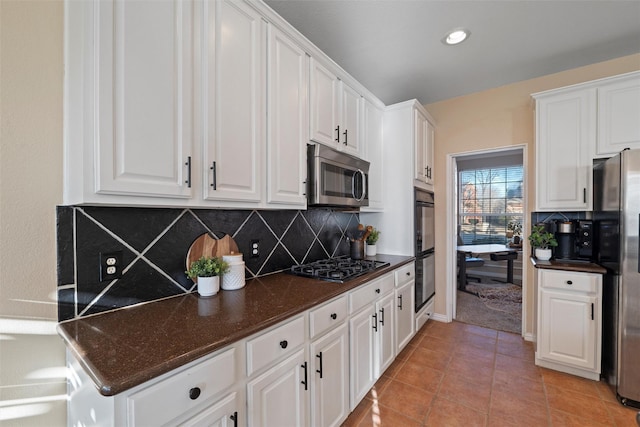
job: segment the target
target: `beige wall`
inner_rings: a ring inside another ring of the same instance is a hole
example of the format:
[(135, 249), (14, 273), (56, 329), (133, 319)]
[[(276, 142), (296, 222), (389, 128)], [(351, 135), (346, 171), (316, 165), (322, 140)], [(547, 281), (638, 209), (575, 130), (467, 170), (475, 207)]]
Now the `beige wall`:
[(56, 284), (55, 207), (62, 200), (63, 34), (63, 2), (54, 0), (38, 1), (0, 0), (0, 388), (0, 422), (3, 426), (62, 425), (66, 423), (64, 356), (64, 345), (55, 332), (57, 313), (55, 292)]
[[(448, 155), (459, 153), (525, 144), (527, 148), (528, 162), (528, 189), (529, 209), (525, 217), (530, 218), (535, 193), (534, 172), (535, 168), (534, 131), (534, 111), (530, 94), (632, 71), (640, 70), (640, 55), (636, 54), (596, 64), (509, 85), (431, 104), (425, 106), (436, 122), (435, 168), (435, 199), (443, 201), (449, 197), (446, 187), (446, 161)], [(441, 251), (436, 254), (436, 313), (446, 314), (446, 267), (445, 252)], [(446, 248), (446, 203), (438, 203), (436, 209), (436, 247)], [(525, 333), (533, 334), (533, 269), (527, 268), (528, 293), (527, 298), (527, 315)], [(525, 246), (524, 253), (528, 253), (529, 249)]]

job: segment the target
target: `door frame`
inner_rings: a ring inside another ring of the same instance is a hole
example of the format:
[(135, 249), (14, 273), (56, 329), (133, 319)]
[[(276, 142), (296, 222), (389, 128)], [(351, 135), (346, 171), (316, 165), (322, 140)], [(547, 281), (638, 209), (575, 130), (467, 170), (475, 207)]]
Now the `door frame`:
[[(530, 214), (528, 207), (528, 144), (516, 144), (516, 145), (453, 153), (447, 154), (446, 171), (446, 194), (452, 196), (446, 198), (447, 202), (446, 211), (446, 228), (447, 232), (446, 245), (446, 281), (447, 285), (446, 298), (446, 318), (448, 322), (454, 320), (457, 307), (457, 297), (456, 293), (457, 285), (457, 225), (458, 181), (457, 158), (462, 156), (491, 154), (509, 150), (520, 149), (522, 153), (523, 179), (523, 230), (529, 230)], [(529, 332), (526, 328), (526, 322), (528, 314), (528, 295), (529, 287), (527, 278), (529, 269), (529, 265), (524, 254), (528, 245), (525, 241), (523, 245), (522, 280), (522, 315), (521, 334), (526, 340), (533, 341), (533, 323)]]

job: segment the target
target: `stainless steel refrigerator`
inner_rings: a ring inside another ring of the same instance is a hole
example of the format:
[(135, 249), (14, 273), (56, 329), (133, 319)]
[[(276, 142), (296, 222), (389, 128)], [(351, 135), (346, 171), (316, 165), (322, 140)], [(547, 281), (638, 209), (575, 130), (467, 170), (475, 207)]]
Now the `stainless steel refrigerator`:
[(623, 404), (640, 407), (640, 258), (639, 243), (640, 211), (640, 149), (623, 151), (619, 154), (601, 163), (594, 166), (594, 219), (596, 223), (596, 261), (608, 269), (603, 282), (603, 325), (602, 374), (610, 384), (615, 385), (618, 397)]

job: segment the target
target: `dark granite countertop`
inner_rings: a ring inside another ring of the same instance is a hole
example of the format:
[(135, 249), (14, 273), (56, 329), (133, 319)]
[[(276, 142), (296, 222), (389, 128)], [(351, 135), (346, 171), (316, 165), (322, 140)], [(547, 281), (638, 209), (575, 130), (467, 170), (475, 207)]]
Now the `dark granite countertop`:
[(553, 260), (545, 261), (539, 260), (532, 256), (530, 259), (533, 265), (537, 268), (543, 269), (562, 270), (580, 272), (604, 274), (608, 271), (605, 268), (597, 264), (588, 262), (576, 261), (559, 261)]
[(281, 273), (248, 280), (244, 288), (232, 291), (220, 291), (215, 297), (201, 298), (195, 293), (172, 297), (60, 323), (57, 328), (68, 347), (94, 382), (101, 394), (108, 396), (115, 395), (197, 359), (309, 309), (412, 261), (413, 257), (403, 256), (377, 255), (374, 259), (390, 262), (390, 266), (356, 278), (344, 284), (322, 281)]

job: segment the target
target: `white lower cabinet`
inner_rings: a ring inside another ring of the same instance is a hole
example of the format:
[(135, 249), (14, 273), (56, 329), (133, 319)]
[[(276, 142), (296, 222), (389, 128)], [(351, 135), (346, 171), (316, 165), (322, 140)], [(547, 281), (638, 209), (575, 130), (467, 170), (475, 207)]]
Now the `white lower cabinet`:
[(395, 349), (397, 355), (411, 340), (415, 333), (414, 308), (414, 280), (412, 280), (395, 289), (395, 295), (396, 304), (395, 311), (396, 341)]
[(216, 403), (179, 426), (184, 427), (236, 427), (244, 424), (240, 419), (241, 413), (238, 409), (242, 409), (236, 392), (230, 394)]
[(394, 347), (393, 292), (394, 283), (393, 274), (388, 274), (384, 276), (358, 288), (349, 294), (349, 301), (350, 313), (354, 313), (349, 321), (350, 331), (350, 408), (352, 411), (364, 397), (382, 373), (388, 367), (395, 357)]
[(601, 320), (602, 278), (601, 274), (548, 270), (538, 270), (538, 308), (536, 364), (542, 366), (581, 376), (595, 380), (599, 379), (601, 367)]
[[(398, 345), (404, 346), (413, 334), (413, 277), (405, 277), (407, 271), (413, 271), (413, 263), (360, 286), (325, 303), (200, 359), (119, 394), (107, 397), (99, 394), (94, 384), (78, 362), (69, 353), (68, 360), (72, 380), (69, 384), (69, 425), (96, 425), (96, 419), (104, 426), (163, 426), (167, 425), (236, 427), (241, 426), (279, 427), (284, 426), (340, 426), (396, 357)], [(403, 277), (402, 285), (396, 288), (395, 277)], [(396, 330), (401, 336), (396, 339)]]
[(311, 426), (340, 426), (349, 414), (349, 391), (348, 326), (343, 320), (341, 325), (324, 336), (312, 342), (310, 348), (311, 367), (310, 371), (311, 383)]
[(292, 356), (247, 383), (248, 426), (277, 427), (288, 426), (293, 427), (297, 426), (302, 427), (308, 425), (309, 375), (309, 367), (304, 349), (300, 349)]

